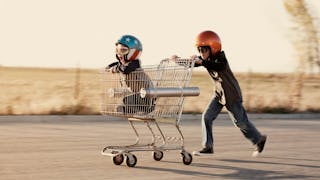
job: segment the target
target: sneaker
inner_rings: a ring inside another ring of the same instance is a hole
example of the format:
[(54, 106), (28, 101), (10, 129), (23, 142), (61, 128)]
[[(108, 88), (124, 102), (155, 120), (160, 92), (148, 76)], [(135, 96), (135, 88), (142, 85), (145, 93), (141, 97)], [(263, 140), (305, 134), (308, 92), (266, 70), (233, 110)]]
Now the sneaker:
[(256, 149), (253, 154), (253, 156), (256, 156), (264, 150), (264, 148), (267, 138), (267, 136), (263, 135), (262, 135), (260, 140), (259, 141), (256, 145)]
[(258, 151), (260, 153), (263, 151), (264, 147), (267, 137), (264, 135), (262, 135), (260, 141), (256, 144), (257, 148), (256, 146), (256, 151)]
[(215, 152), (213, 152), (213, 147), (207, 146), (209, 147), (206, 147), (199, 151), (193, 151), (193, 154), (197, 156), (206, 155), (211, 155)]

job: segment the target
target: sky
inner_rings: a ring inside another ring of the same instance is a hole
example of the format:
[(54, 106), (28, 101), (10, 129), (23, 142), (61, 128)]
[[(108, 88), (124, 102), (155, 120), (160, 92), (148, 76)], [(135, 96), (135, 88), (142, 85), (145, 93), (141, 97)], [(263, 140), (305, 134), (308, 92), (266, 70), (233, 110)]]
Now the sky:
[[(143, 52), (140, 58), (143, 66), (158, 64), (162, 59), (176, 55), (185, 58), (197, 53), (194, 43), (196, 35), (205, 30), (212, 30), (219, 34), (222, 42), (222, 48), (225, 52), (230, 65), (234, 72), (293, 72), (297, 65), (292, 44), (290, 40), (290, 20), (284, 8), (282, 0), (187, 0), (163, 0), (159, 1), (145, 0), (123, 0), (119, 1), (113, 0), (0, 0), (0, 66), (18, 66), (31, 67), (102, 68), (115, 60), (115, 43), (123, 34), (130, 34), (139, 38), (143, 46)], [(320, 0), (307, 0), (315, 14), (319, 17), (320, 5)]]

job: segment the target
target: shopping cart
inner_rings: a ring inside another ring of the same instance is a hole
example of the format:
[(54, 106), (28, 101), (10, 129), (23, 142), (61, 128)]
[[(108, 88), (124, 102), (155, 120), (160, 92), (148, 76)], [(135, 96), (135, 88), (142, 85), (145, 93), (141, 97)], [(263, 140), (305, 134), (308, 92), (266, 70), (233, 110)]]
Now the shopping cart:
[[(185, 96), (198, 96), (200, 92), (198, 87), (189, 87), (189, 83), (192, 75), (192, 70), (194, 66), (194, 61), (187, 59), (163, 59), (159, 65), (145, 67), (129, 74), (114, 73), (104, 70), (102, 72), (102, 80), (103, 88), (101, 109), (101, 113), (109, 117), (121, 117), (127, 119), (136, 136), (136, 141), (133, 145), (117, 146), (106, 146), (101, 152), (102, 155), (106, 155), (111, 157), (115, 165), (121, 165), (125, 157), (127, 166), (134, 167), (137, 162), (137, 157), (131, 152), (138, 151), (152, 151), (154, 160), (159, 161), (163, 158), (164, 151), (175, 150), (180, 150), (182, 160), (185, 165), (189, 165), (192, 161), (192, 156), (184, 149), (184, 137), (179, 127), (180, 123), (184, 100)], [(133, 124), (137, 121), (144, 122), (151, 133), (151, 142), (144, 144), (140, 142), (140, 138), (137, 129)], [(171, 137), (164, 134), (158, 123), (168, 123), (174, 125), (178, 135)], [(155, 126), (157, 130), (157, 134), (152, 130), (151, 125)]]

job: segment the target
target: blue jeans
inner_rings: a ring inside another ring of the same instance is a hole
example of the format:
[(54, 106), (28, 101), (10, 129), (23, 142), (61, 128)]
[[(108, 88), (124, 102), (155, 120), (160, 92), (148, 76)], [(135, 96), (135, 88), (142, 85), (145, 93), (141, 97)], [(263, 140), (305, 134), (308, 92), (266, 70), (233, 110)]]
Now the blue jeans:
[[(246, 138), (250, 140), (253, 144), (257, 144), (261, 137), (261, 135), (257, 129), (255, 127), (248, 119), (246, 112), (241, 102), (237, 102), (229, 106), (226, 106), (230, 117), (234, 124), (236, 126), (239, 128)], [(204, 147), (209, 146), (213, 146), (213, 133), (212, 128), (213, 122), (221, 111), (224, 106), (224, 105), (220, 104), (218, 99), (214, 97), (208, 105), (202, 116), (202, 144)]]

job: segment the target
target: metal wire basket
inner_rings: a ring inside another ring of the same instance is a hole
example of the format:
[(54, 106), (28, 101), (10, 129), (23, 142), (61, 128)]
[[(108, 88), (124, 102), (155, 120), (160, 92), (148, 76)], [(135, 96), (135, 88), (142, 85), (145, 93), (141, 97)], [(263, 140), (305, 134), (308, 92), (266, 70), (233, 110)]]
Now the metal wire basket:
[[(198, 96), (200, 92), (198, 87), (189, 87), (190, 80), (192, 76), (192, 70), (194, 66), (194, 61), (187, 59), (163, 59), (159, 65), (153, 66), (147, 66), (137, 70), (129, 74), (115, 73), (103, 70), (102, 73), (102, 81), (103, 87), (101, 109), (101, 113), (109, 117), (113, 116), (127, 118), (137, 137), (136, 141), (133, 145), (119, 146), (107, 146), (102, 150), (102, 154), (113, 157), (113, 162), (117, 165), (121, 164), (123, 160), (123, 155), (127, 156), (127, 165), (132, 167), (136, 164), (137, 158), (130, 152), (135, 151), (153, 151), (155, 160), (161, 160), (164, 150), (181, 150), (184, 164), (190, 164), (192, 160), (191, 154), (187, 153), (184, 148), (184, 139), (179, 127), (180, 120), (183, 108), (184, 98), (187, 96)], [(152, 134), (152, 142), (145, 144), (139, 144), (139, 135), (132, 121), (141, 121), (146, 122), (148, 128)], [(157, 122), (161, 122), (173, 123), (178, 131), (180, 137), (166, 137)], [(174, 139), (181, 142), (179, 146), (168, 146), (167, 139)], [(154, 123), (161, 136), (157, 136), (150, 126), (150, 122)], [(162, 141), (162, 145), (156, 145), (155, 140), (160, 138)]]

